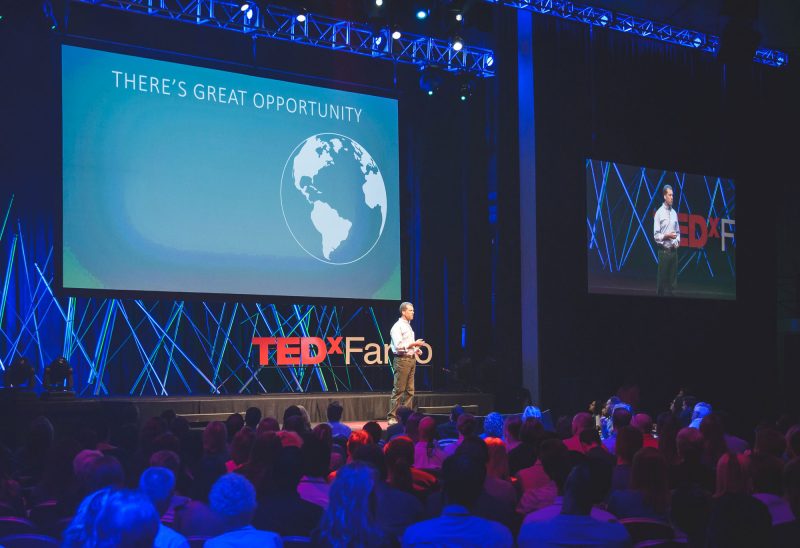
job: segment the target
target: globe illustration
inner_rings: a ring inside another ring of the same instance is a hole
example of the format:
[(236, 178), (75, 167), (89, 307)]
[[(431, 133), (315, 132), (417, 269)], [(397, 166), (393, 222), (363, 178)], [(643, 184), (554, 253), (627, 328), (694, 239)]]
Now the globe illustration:
[(356, 141), (346, 136), (332, 133), (321, 133), (308, 138), (295, 147), (284, 166), (280, 190), (281, 206), (286, 223), (294, 239), (305, 252), (323, 262), (340, 265), (352, 263), (361, 259), (373, 249), (383, 233), (387, 214), (387, 195), (384, 181), (379, 168), (369, 153)]

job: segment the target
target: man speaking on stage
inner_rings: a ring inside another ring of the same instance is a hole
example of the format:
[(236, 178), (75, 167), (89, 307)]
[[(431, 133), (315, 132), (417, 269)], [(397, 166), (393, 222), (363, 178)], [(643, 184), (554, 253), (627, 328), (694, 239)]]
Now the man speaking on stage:
[(420, 352), (419, 347), (424, 344), (424, 339), (416, 339), (410, 323), (414, 316), (414, 305), (409, 302), (404, 302), (399, 306), (400, 317), (390, 330), (391, 346), (394, 357), (394, 382), (387, 421), (391, 425), (397, 423), (396, 411), (400, 405), (411, 408), (413, 404), (414, 388), (414, 376), (417, 357)]
[(664, 201), (663, 205), (658, 209), (654, 217), (654, 237), (658, 250), (657, 291), (657, 296), (671, 296), (676, 288), (677, 282), (678, 258), (677, 252), (680, 244), (680, 233), (677, 214), (673, 207), (673, 188), (669, 185), (664, 185), (662, 193)]

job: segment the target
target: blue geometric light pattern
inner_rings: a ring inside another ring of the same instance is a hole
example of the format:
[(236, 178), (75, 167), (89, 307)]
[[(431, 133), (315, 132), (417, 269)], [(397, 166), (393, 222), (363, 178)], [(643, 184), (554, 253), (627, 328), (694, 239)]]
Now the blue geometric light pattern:
[[(386, 344), (373, 307), (282, 305), (234, 302), (150, 301), (135, 299), (58, 297), (54, 292), (54, 251), (52, 242), (34, 242), (29, 226), (27, 234), (21, 221), (12, 224), (13, 195), (0, 218), (0, 271), (4, 275), (0, 303), (0, 369), (5, 369), (15, 357), (25, 356), (38, 365), (35, 383), (40, 387), (43, 368), (60, 355), (66, 357), (74, 369), (74, 386), (78, 396), (218, 394), (341, 391), (383, 389), (393, 379), (392, 367), (364, 365), (360, 354), (351, 354), (351, 364), (345, 367), (342, 355), (327, 356), (320, 364), (291, 367), (259, 367), (259, 347), (251, 345), (252, 337), (339, 337), (351, 332), (381, 345)], [(268, 361), (276, 363), (274, 344)], [(31, 256), (33, 248), (42, 250), (43, 255)], [(374, 326), (374, 331), (366, 334), (364, 326)]]
[[(500, 3), (507, 6), (540, 14), (550, 15), (565, 19), (610, 29), (715, 54), (719, 52), (720, 40), (718, 36), (659, 22), (636, 16), (577, 3), (566, 0), (484, 0), (490, 3)], [(762, 47), (757, 49), (753, 61), (775, 67), (782, 67), (788, 64), (790, 58), (786, 52)]]
[[(645, 246), (654, 266), (658, 264), (657, 252), (654, 246), (652, 213), (661, 206), (662, 189), (667, 183), (674, 188), (677, 199), (675, 206), (676, 212), (690, 214), (697, 213), (706, 218), (734, 218), (735, 202), (730, 180), (718, 177), (699, 176), (704, 182), (705, 195), (695, 201), (709, 204), (706, 211), (694, 210), (690, 200), (692, 192), (703, 191), (695, 187), (685, 191), (687, 174), (681, 172), (638, 168), (632, 178), (629, 165), (625, 176), (617, 163), (587, 159), (586, 167), (591, 179), (586, 221), (589, 237), (589, 251), (598, 257), (604, 271), (619, 272), (624, 270), (635, 247)], [(685, 249), (679, 256), (679, 275), (691, 265), (703, 264), (710, 278), (714, 277), (715, 273), (706, 247), (695, 250)], [(735, 278), (735, 264), (729, 253), (724, 256), (731, 276)]]

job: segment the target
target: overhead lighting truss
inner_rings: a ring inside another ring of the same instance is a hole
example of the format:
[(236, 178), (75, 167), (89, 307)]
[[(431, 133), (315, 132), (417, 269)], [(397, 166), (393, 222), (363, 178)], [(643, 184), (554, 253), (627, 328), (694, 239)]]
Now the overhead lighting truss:
[[(490, 3), (503, 5), (540, 14), (550, 15), (595, 26), (603, 27), (681, 46), (700, 50), (714, 54), (719, 52), (720, 40), (718, 36), (679, 27), (635, 16), (595, 7), (580, 4), (565, 0), (484, 0)], [(775, 67), (782, 67), (788, 65), (788, 53), (766, 48), (757, 48), (753, 61)]]
[(279, 40), (424, 67), (436, 67), (446, 71), (470, 74), (479, 77), (491, 77), (495, 75), (495, 61), (493, 52), (488, 49), (465, 46), (459, 51), (453, 50), (449, 41), (404, 32), (400, 38), (394, 40), (388, 28), (376, 30), (367, 25), (307, 12), (304, 22), (298, 21), (297, 12), (284, 7), (269, 5), (259, 8), (253, 3), (249, 9), (242, 10), (242, 2), (223, 0), (71, 0), (73, 2), (166, 19), (249, 34), (256, 38)]

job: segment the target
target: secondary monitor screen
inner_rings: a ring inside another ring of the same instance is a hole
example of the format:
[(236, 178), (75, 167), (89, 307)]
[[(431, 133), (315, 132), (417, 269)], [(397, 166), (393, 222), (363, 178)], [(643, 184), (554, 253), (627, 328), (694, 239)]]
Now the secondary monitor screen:
[(587, 200), (588, 288), (591, 293), (668, 296), (734, 300), (736, 296), (735, 188), (733, 180), (720, 177), (701, 175), (588, 159), (586, 163)]
[(364, 299), (398, 299), (401, 292), (399, 194), (398, 109), (394, 99), (65, 45), (62, 50), (63, 173), (62, 284), (65, 289)]

